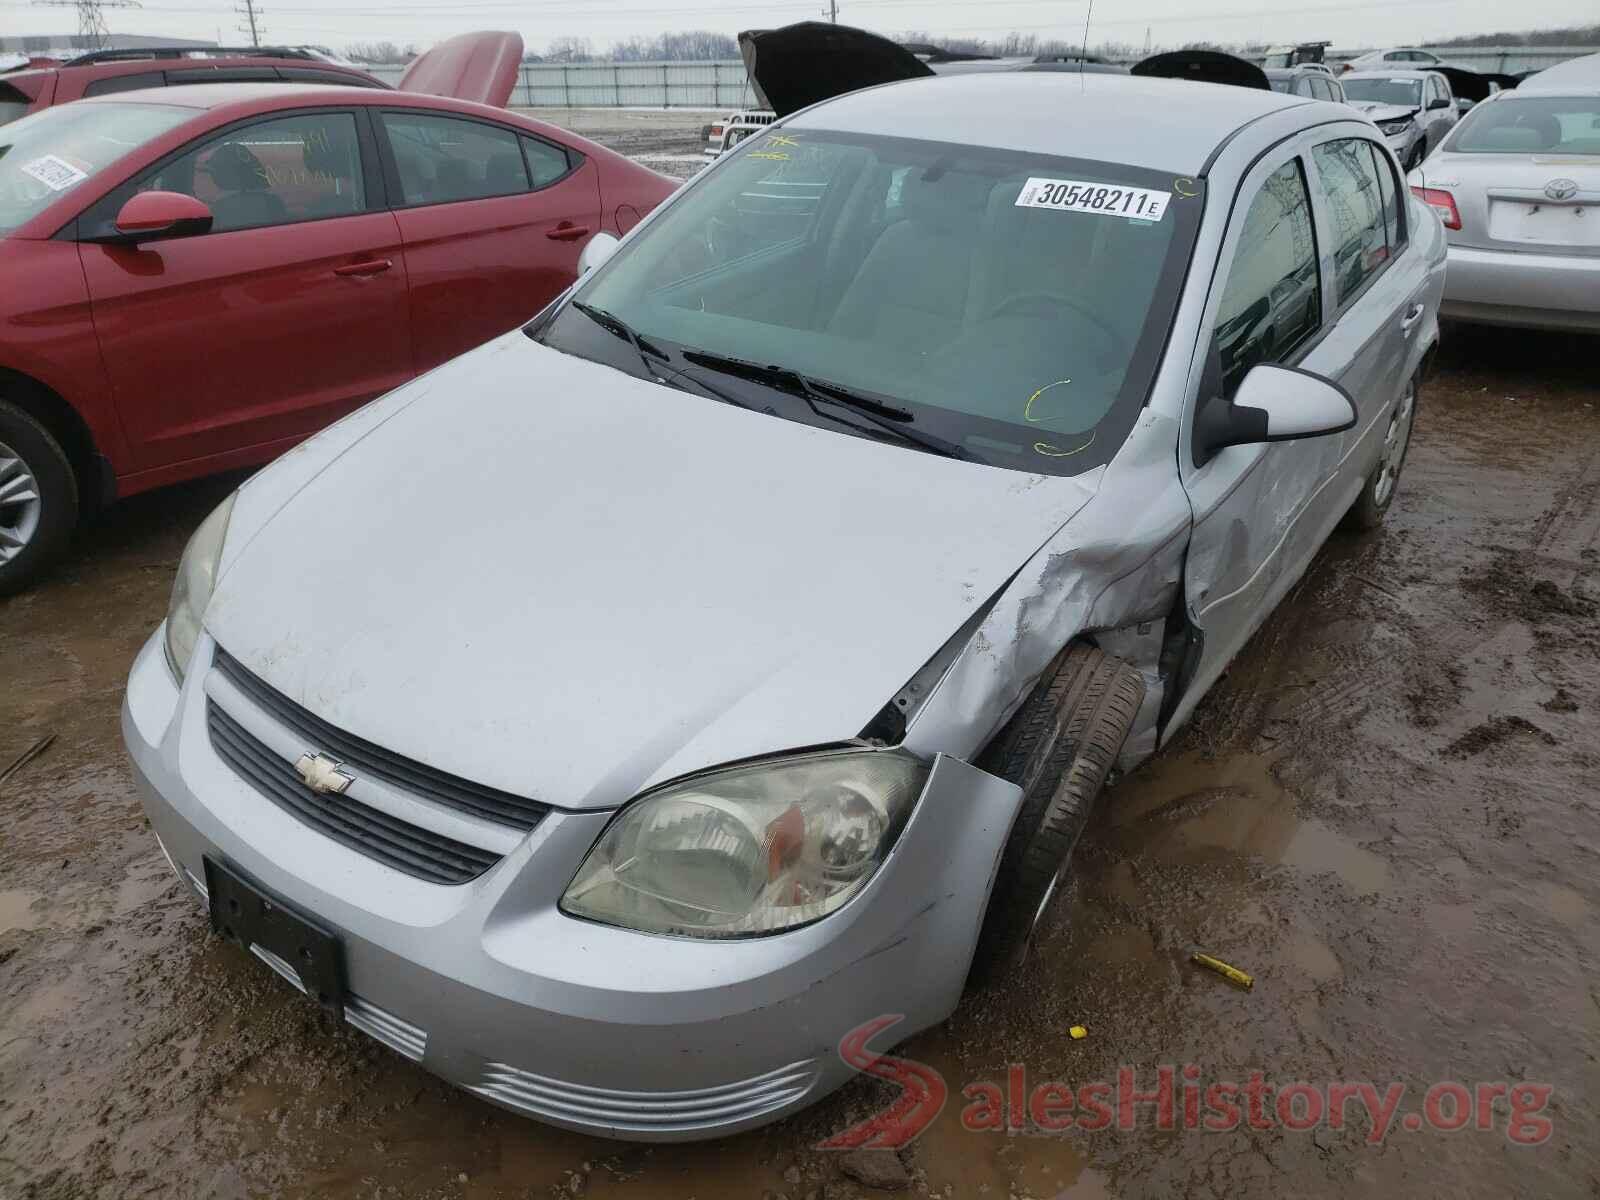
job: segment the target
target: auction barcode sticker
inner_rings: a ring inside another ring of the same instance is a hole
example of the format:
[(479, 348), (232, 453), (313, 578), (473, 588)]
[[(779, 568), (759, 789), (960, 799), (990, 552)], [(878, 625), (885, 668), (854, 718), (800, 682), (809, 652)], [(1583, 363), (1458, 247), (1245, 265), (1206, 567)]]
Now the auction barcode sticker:
[(88, 178), (88, 174), (56, 155), (48, 154), (21, 165), (20, 170), (41, 182), (53, 191), (64, 191)]
[(1091, 182), (1033, 177), (1028, 179), (1015, 202), (1015, 206), (1119, 216), (1133, 219), (1160, 220), (1171, 197), (1171, 192)]

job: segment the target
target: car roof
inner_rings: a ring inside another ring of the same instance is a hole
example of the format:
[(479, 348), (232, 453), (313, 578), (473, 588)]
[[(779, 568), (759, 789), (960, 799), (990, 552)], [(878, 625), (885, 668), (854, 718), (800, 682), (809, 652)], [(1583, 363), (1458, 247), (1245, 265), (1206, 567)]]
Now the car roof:
[[(145, 103), (187, 108), (201, 111), (237, 107), (246, 115), (255, 108), (300, 107), (316, 104), (347, 106), (353, 104), (414, 105), (454, 109), (467, 113), (486, 110), (487, 106), (440, 96), (390, 90), (333, 85), (262, 81), (258, 82), (187, 84), (181, 86), (144, 88), (86, 98), (76, 102), (86, 104)], [(501, 118), (514, 115), (503, 109), (493, 109)]]
[(1318, 102), (1263, 89), (1116, 74), (1014, 72), (969, 74), (912, 80), (860, 90), (810, 107), (784, 123), (786, 129), (815, 128), (855, 134), (879, 134), (1081, 158), (1190, 173), (1199, 172), (1215, 148), (1242, 126), (1276, 111)]

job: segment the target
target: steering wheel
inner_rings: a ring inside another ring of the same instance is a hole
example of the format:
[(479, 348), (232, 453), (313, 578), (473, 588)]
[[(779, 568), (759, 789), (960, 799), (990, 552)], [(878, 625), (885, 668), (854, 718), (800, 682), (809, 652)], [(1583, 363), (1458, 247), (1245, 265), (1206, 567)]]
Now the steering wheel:
[(1040, 290), (1021, 293), (1008, 297), (988, 313), (985, 320), (993, 321), (1028, 304), (1041, 302), (1047, 306), (1068, 308), (1098, 330), (1104, 336), (1110, 349), (1125, 359), (1128, 353), (1126, 341), (1121, 334), (1096, 314), (1075, 301), (1058, 294)]

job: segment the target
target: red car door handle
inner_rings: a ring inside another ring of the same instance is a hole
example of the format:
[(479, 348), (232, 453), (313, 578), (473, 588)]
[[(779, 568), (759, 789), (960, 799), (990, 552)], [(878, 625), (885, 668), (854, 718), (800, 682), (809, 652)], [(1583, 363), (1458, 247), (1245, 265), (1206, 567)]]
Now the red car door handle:
[(391, 259), (380, 259), (359, 262), (335, 267), (333, 273), (340, 276), (369, 276), (378, 274), (390, 269), (393, 264)]
[(546, 237), (553, 240), (566, 241), (586, 236), (591, 232), (589, 227), (567, 224), (563, 224), (552, 229), (546, 231)]

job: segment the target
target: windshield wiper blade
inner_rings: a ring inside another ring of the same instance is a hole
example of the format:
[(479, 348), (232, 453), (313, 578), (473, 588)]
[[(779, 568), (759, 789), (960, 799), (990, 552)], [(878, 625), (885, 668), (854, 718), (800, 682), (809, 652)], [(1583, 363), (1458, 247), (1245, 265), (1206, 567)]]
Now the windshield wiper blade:
[(670, 355), (646, 339), (620, 318), (605, 310), (583, 302), (573, 300), (570, 306), (582, 313), (604, 329), (629, 343), (642, 358), (647, 359), (652, 357), (662, 362), (670, 362)]
[(698, 350), (684, 349), (681, 356), (688, 362), (725, 373), (754, 380), (799, 395), (818, 417), (839, 420), (838, 416), (820, 411), (819, 404), (834, 404), (847, 409), (873, 426), (925, 451), (946, 457), (975, 462), (983, 461), (959, 444), (913, 428), (916, 416), (907, 409), (886, 403), (838, 384), (813, 378), (794, 369), (778, 365), (768, 365)]

